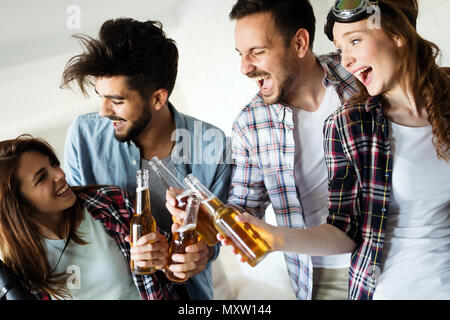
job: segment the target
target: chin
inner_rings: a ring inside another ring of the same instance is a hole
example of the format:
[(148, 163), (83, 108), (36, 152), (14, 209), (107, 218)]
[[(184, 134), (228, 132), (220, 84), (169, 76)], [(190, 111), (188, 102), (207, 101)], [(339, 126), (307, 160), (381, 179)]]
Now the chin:
[(280, 102), (280, 94), (273, 93), (269, 96), (263, 96), (264, 103), (267, 105), (275, 104)]
[(116, 133), (115, 134), (115, 138), (120, 142), (128, 142), (130, 139), (130, 137), (126, 134), (121, 135)]

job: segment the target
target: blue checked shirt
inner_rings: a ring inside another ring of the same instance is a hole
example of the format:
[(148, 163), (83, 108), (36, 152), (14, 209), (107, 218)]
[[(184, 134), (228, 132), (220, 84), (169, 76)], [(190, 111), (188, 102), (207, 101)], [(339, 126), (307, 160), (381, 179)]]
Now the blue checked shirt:
[[(232, 147), (234, 163), (228, 204), (246, 211), (260, 218), (264, 216), (266, 208), (272, 203), (278, 225), (293, 228), (305, 228), (305, 221), (295, 176), (294, 165), (295, 148), (294, 137), (294, 127), (292, 111), (289, 107), (281, 104), (266, 105), (259, 92), (253, 99), (240, 113), (234, 123), (232, 134)], [(326, 87), (332, 86), (336, 91), (342, 103), (347, 98), (356, 93), (356, 83), (354, 77), (343, 68), (340, 63), (340, 56), (336, 54), (329, 54), (316, 58), (326, 73), (322, 83)], [(312, 287), (312, 264), (310, 256), (284, 253), (288, 271), (297, 299), (311, 299)]]

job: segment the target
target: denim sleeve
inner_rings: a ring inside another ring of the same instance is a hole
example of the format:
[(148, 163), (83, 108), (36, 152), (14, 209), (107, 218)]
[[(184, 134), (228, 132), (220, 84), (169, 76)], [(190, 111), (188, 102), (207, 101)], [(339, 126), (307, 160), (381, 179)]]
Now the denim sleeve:
[(79, 157), (78, 153), (80, 149), (79, 142), (79, 136), (80, 132), (79, 123), (79, 117), (73, 121), (69, 127), (66, 137), (64, 152), (63, 170), (64, 170), (68, 184), (72, 186), (78, 186), (83, 185), (80, 169)]

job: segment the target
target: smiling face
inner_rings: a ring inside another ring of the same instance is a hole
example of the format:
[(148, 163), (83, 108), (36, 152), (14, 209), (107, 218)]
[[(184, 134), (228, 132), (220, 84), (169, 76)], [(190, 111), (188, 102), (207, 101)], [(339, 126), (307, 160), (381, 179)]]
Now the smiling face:
[(348, 71), (356, 76), (358, 80), (362, 82), (371, 96), (383, 94), (389, 91), (397, 89), (400, 84), (396, 73), (399, 61), (398, 56), (398, 48), (402, 46), (401, 40), (390, 36), (381, 29), (370, 29), (366, 19), (352, 23), (340, 23), (336, 22), (333, 29), (334, 41), (337, 49), (341, 51), (342, 59), (342, 64)]
[(51, 163), (49, 157), (38, 152), (34, 151), (27, 151), (21, 155), (18, 165), (16, 175), (20, 183), (20, 191), (25, 199), (41, 214), (53, 214), (60, 213), (74, 205), (76, 197), (66, 182), (65, 175), (61, 168), (56, 163)]
[(107, 117), (112, 120), (116, 139), (122, 142), (129, 141), (135, 138), (145, 130), (149, 124), (151, 119), (151, 113), (149, 103), (143, 99), (136, 90), (130, 90), (126, 83), (126, 78), (123, 76), (115, 76), (111, 77), (102, 77), (96, 78), (95, 85), (95, 90), (101, 98), (102, 102), (99, 113), (103, 117)]
[(237, 20), (235, 28), (235, 39), (236, 49), (241, 57), (241, 73), (256, 81), (266, 104), (272, 104), (284, 101), (291, 92), (296, 79), (298, 76), (298, 68), (293, 55), (289, 49), (285, 47), (284, 41), (280, 33), (276, 28), (274, 21), (270, 13), (264, 12), (249, 15)]

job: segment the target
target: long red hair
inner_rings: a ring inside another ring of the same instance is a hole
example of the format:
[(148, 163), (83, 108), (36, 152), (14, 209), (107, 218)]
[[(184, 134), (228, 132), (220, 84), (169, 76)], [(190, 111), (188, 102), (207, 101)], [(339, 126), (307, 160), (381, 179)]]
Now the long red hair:
[[(438, 66), (437, 59), (441, 56), (441, 52), (437, 45), (424, 39), (417, 33), (416, 24), (418, 13), (418, 5), (417, 0), (380, 0), (384, 7), (388, 7), (388, 10), (381, 10), (381, 27), (388, 35), (397, 36), (404, 41), (405, 45), (399, 49), (399, 63), (397, 71), (403, 90), (407, 92), (412, 92), (416, 103), (424, 105), (428, 115), (428, 119), (431, 124), (433, 133), (433, 143), (439, 157), (447, 161), (450, 160), (449, 150), (450, 140), (450, 68), (442, 68)], [(359, 92), (348, 101), (351, 103), (365, 103), (370, 96), (365, 87), (358, 81)]]

